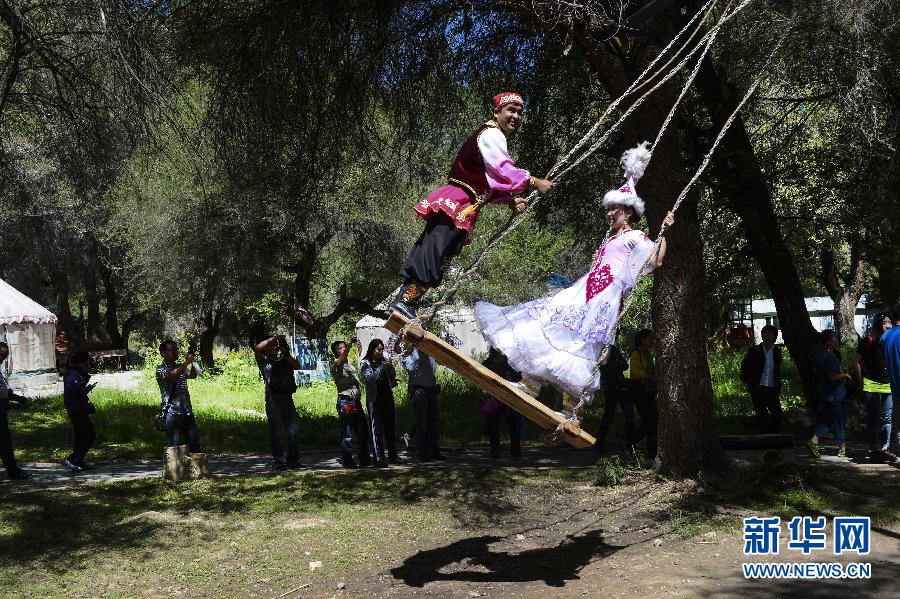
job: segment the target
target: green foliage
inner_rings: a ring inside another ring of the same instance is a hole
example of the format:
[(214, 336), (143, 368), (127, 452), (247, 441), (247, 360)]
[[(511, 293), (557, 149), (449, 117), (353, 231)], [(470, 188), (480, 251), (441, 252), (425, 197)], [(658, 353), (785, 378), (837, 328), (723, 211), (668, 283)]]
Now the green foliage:
[(601, 457), (594, 468), (594, 476), (595, 484), (599, 486), (617, 486), (629, 472), (629, 468), (623, 463), (618, 455), (610, 457)]
[(243, 389), (259, 389), (261, 382), (260, 372), (253, 353), (246, 350), (229, 351), (225, 358), (220, 362), (221, 374), (227, 388), (233, 391), (239, 391)]

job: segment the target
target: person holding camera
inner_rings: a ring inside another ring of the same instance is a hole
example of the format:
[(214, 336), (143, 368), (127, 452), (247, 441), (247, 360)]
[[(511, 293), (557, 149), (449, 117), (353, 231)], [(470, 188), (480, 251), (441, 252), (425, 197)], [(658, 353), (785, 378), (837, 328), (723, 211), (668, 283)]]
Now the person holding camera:
[(73, 428), (73, 449), (69, 456), (63, 460), (62, 464), (70, 469), (74, 474), (86, 470), (93, 470), (93, 467), (84, 461), (86, 456), (96, 439), (96, 432), (89, 416), (97, 411), (88, 396), (96, 384), (89, 384), (90, 376), (90, 356), (87, 351), (81, 350), (74, 352), (71, 356), (64, 377), (64, 404)]
[[(258, 366), (265, 385), (265, 405), (275, 469), (300, 468), (304, 466), (299, 460), (299, 421), (297, 411), (293, 401), (293, 395), (297, 388), (293, 371), (301, 369), (298, 361), (292, 356), (285, 335), (280, 335), (271, 337), (255, 345), (254, 352)], [(286, 457), (282, 448), (279, 431), (282, 427), (286, 429), (288, 450)]]
[[(362, 408), (361, 397), (361, 383), (356, 369), (348, 358), (351, 346), (343, 340), (332, 342), (331, 348), (335, 361), (331, 368), (331, 373), (337, 389), (338, 395), (336, 407), (340, 422), (341, 436), (342, 466), (346, 468), (369, 465), (371, 460), (368, 448), (367, 420)], [(353, 434), (356, 435), (358, 450), (358, 463), (353, 460)], [(359, 341), (354, 338), (355, 345), (359, 346)]]
[(162, 426), (167, 435), (167, 446), (187, 444), (191, 453), (200, 453), (200, 439), (195, 417), (193, 413), (187, 380), (196, 378), (198, 373), (194, 363), (194, 353), (190, 347), (183, 363), (178, 363), (179, 349), (175, 340), (166, 340), (160, 346), (159, 350), (164, 362), (156, 369), (156, 379), (160, 389), (162, 400), (160, 415)]
[(19, 467), (16, 461), (8, 421), (8, 406), (11, 402), (24, 406), (27, 402), (26, 398), (17, 395), (10, 389), (2, 371), (2, 364), (9, 357), (10, 349), (6, 342), (0, 342), (0, 459), (11, 480), (23, 480), (32, 478), (32, 474)]
[(360, 363), (360, 370), (366, 384), (366, 403), (369, 415), (372, 437), (372, 444), (376, 467), (387, 467), (389, 463), (396, 464), (400, 463), (396, 448), (396, 422), (393, 389), (397, 384), (395, 366), (384, 354), (384, 343), (377, 338), (370, 341), (366, 354)]

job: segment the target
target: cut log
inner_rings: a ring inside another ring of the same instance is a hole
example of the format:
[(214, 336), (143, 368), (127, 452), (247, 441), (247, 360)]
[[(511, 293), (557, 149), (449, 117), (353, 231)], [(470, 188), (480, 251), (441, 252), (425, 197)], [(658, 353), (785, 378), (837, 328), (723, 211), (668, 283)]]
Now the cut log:
[(792, 434), (759, 434), (757, 435), (720, 435), (719, 437), (722, 448), (726, 450), (756, 450), (779, 449), (792, 449), (794, 446), (794, 439)]
[[(414, 325), (406, 336), (439, 363), (449, 368), (474, 385), (524, 416), (545, 430), (552, 431), (561, 426), (565, 442), (574, 447), (583, 448), (595, 445), (595, 438), (525, 392), (483, 366), (461, 353), (449, 344), (436, 336)], [(410, 321), (398, 312), (394, 312), (383, 327), (397, 335)]]
[(164, 478), (168, 480), (179, 482), (185, 479), (186, 474), (185, 463), (185, 458), (188, 454), (188, 445), (180, 445), (178, 446), (166, 446), (164, 452)]
[(187, 455), (186, 465), (187, 475), (188, 479), (193, 480), (209, 477), (208, 466), (208, 461), (207, 454), (203, 453), (191, 453)]

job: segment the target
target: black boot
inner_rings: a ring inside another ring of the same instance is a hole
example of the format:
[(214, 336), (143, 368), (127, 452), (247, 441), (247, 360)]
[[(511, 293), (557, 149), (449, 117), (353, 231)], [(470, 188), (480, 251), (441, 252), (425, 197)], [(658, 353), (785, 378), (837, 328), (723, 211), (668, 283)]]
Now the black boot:
[(388, 310), (389, 313), (396, 311), (403, 315), (410, 320), (416, 318), (416, 312), (421, 298), (424, 294), (427, 288), (420, 284), (414, 281), (409, 281), (403, 283)]

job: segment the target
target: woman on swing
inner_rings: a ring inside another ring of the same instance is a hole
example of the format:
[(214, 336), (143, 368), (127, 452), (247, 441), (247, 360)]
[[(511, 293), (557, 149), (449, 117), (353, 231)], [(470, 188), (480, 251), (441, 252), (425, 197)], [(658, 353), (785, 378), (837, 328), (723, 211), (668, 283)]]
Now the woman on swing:
[[(651, 155), (645, 142), (623, 153), (621, 161), (626, 177), (624, 186), (605, 193), (602, 202), (607, 211), (607, 222), (614, 233), (597, 251), (590, 271), (570, 286), (549, 297), (509, 307), (499, 307), (487, 302), (478, 302), (475, 307), (476, 322), (490, 344), (508, 357), (509, 364), (523, 375), (526, 388), (549, 384), (565, 392), (565, 417), (571, 417), (575, 400), (582, 397), (588, 404), (594, 392), (600, 388), (599, 375), (594, 368), (606, 345), (615, 343), (613, 328), (623, 297), (636, 284), (638, 277), (662, 265), (666, 250), (666, 241), (663, 236), (658, 247), (640, 230), (634, 228), (644, 211), (644, 203), (635, 191), (635, 184), (642, 175)], [(664, 221), (667, 227), (674, 223), (674, 215), (669, 211)]]

